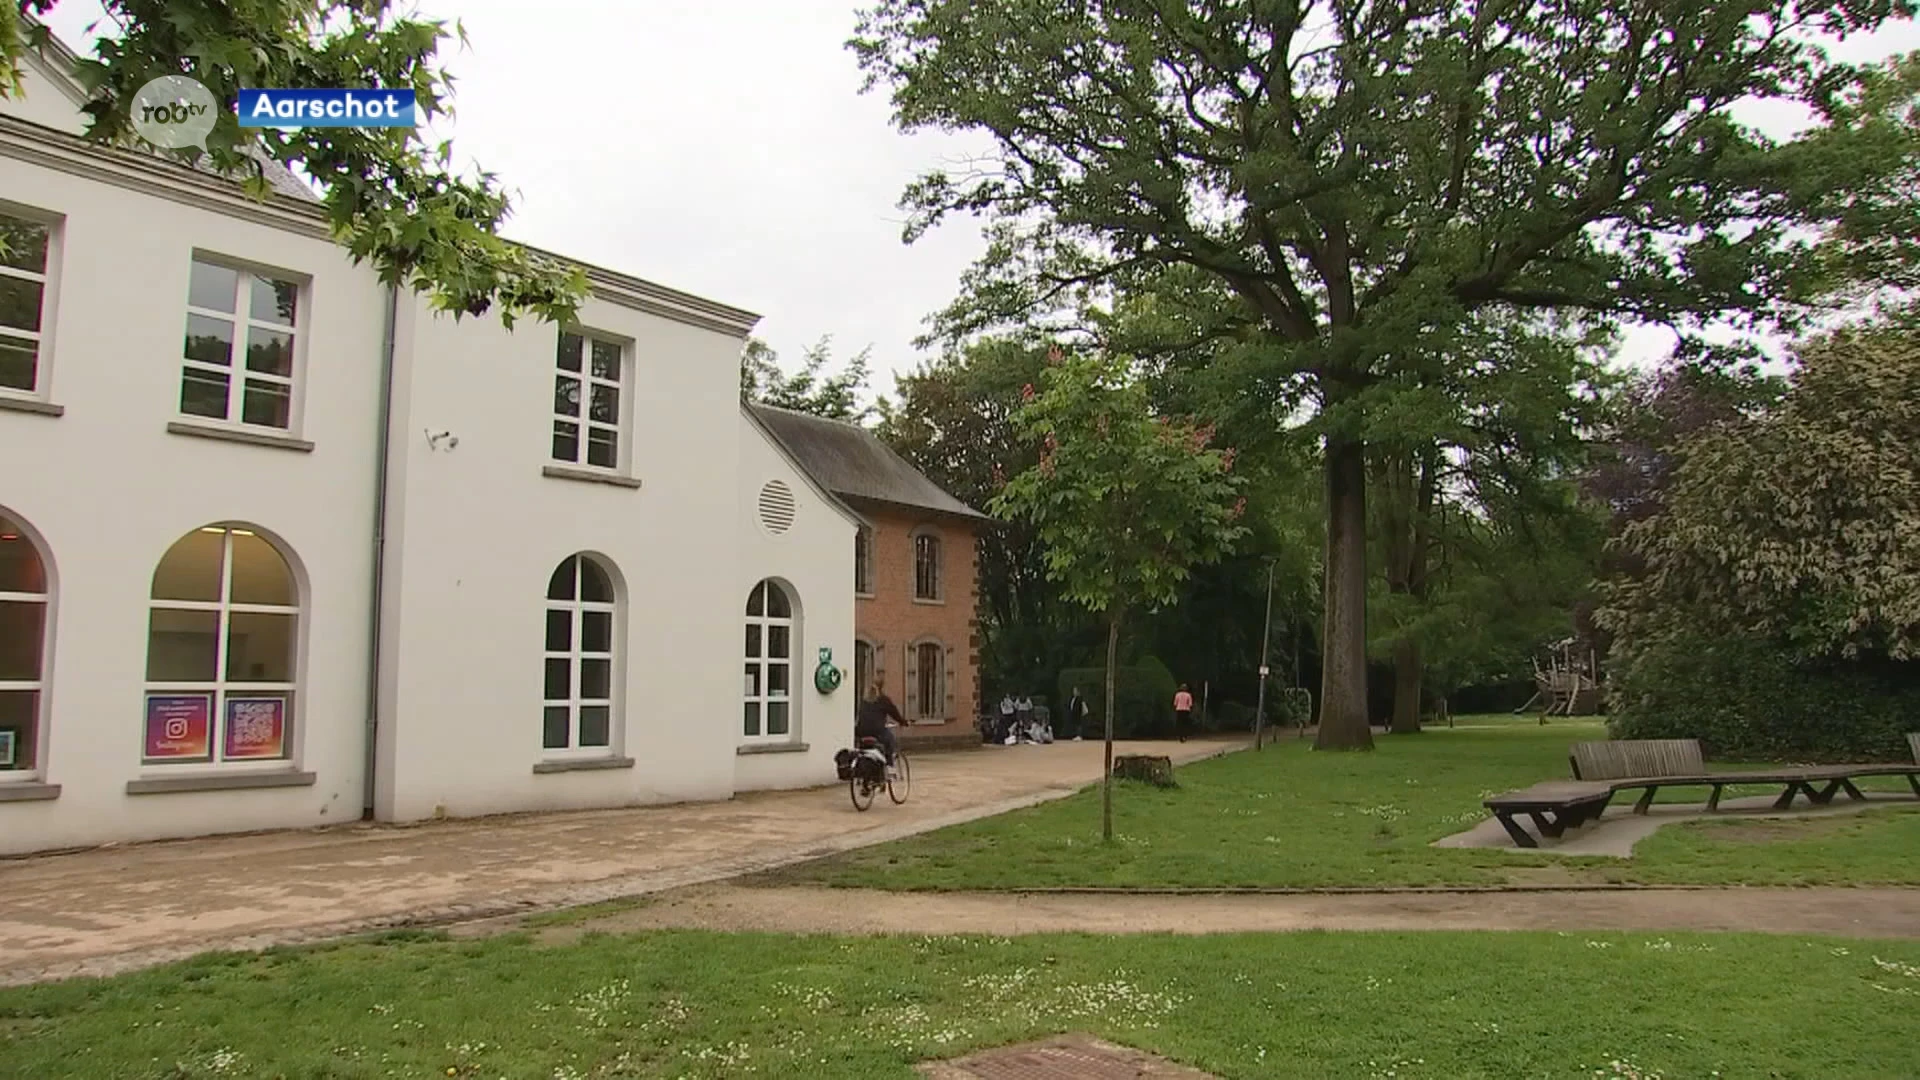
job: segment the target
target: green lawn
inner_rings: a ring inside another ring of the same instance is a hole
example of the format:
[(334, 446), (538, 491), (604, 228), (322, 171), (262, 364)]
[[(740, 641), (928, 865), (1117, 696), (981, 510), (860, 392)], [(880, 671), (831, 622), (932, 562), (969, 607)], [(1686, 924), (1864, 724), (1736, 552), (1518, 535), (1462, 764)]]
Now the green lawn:
[[(1098, 788), (1059, 801), (770, 874), (772, 880), (900, 889), (965, 889), (1064, 886), (1382, 886), (1576, 882), (1779, 884), (1920, 884), (1920, 806), (1874, 809), (1863, 816), (1780, 822), (1707, 822), (1667, 827), (1641, 844), (1634, 859), (1580, 858), (1503, 850), (1434, 849), (1429, 842), (1465, 829), (1486, 816), (1480, 801), (1491, 794), (1568, 774), (1568, 743), (1605, 736), (1597, 722), (1510, 723), (1511, 717), (1471, 718), (1415, 737), (1378, 737), (1372, 754), (1319, 754), (1289, 733), (1260, 753), (1244, 752), (1181, 767), (1176, 791), (1125, 783), (1115, 792), (1115, 844), (1100, 842)], [(1705, 789), (1669, 789), (1660, 801), (1703, 802)], [(1779, 792), (1772, 787), (1729, 791), (1726, 797)], [(1903, 779), (1874, 785), (1885, 790), (1908, 790)]]
[(417, 937), (253, 956), (219, 955), (124, 977), (0, 991), (0, 1074), (44, 1080), (152, 1080), (199, 1077), (365, 1080), (397, 1076), (543, 1080), (646, 1076), (911, 1078), (911, 1063), (1066, 1030), (1088, 1031), (1233, 1078), (1800, 1077), (1909, 1078), (1920, 1074), (1911, 1022), (1920, 1011), (1920, 943), (1732, 935), (1475, 933), (1250, 935), (1225, 937), (827, 938), (681, 932), (586, 937), (569, 946), (541, 947), (525, 934), (459, 944)]

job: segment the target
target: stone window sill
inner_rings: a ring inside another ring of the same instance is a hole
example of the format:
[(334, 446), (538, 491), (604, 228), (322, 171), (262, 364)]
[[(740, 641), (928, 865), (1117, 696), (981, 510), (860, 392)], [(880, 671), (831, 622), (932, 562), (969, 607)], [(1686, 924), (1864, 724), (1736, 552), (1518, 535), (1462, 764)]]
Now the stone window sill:
[(173, 777), (155, 777), (132, 780), (126, 784), (127, 795), (141, 795), (283, 787), (312, 786), (316, 781), (316, 774), (311, 772), (260, 772), (256, 773), (208, 774)]
[(628, 757), (609, 757), (543, 761), (535, 764), (532, 768), (533, 774), (544, 774), (634, 768), (635, 759)]
[(288, 435), (265, 430), (256, 431), (183, 421), (170, 421), (166, 427), (167, 432), (172, 434), (252, 445), (301, 452), (311, 452), (314, 448), (313, 442)]
[(788, 742), (786, 743), (757, 743), (738, 746), (736, 753), (742, 756), (770, 754), (803, 753), (811, 749), (806, 742)]
[(0, 802), (42, 801), (56, 799), (61, 791), (61, 785), (38, 782), (10, 782), (0, 784)]
[(945, 600), (937, 598), (931, 599), (919, 597), (914, 597), (911, 602), (918, 605), (937, 606), (945, 606)]
[(0, 394), (0, 410), (30, 413), (55, 417), (63, 416), (65, 410), (64, 406), (34, 398), (16, 397)]
[(616, 473), (572, 466), (548, 464), (542, 468), (542, 475), (546, 477), (613, 486), (631, 489), (639, 489), (643, 482), (638, 478)]

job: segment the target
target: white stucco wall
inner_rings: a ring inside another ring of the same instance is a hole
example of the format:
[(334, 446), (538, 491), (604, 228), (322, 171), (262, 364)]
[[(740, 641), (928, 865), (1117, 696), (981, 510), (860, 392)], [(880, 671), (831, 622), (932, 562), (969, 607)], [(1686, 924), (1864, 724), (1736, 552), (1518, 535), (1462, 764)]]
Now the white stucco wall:
[[(622, 473), (638, 487), (550, 475), (557, 327), (526, 319), (511, 333), (492, 314), (455, 321), (412, 296), (398, 302), (392, 423), (379, 430), (385, 292), (369, 268), (353, 266), (303, 211), (249, 202), (215, 181), (148, 159), (62, 143), (52, 132), (0, 131), (0, 205), (56, 220), (41, 388), (0, 418), (0, 509), (42, 546), (53, 581), (38, 769), (0, 775), (0, 784), (58, 786), (57, 798), (0, 799), (0, 853), (354, 821), (365, 797), (378, 446), (388, 451), (376, 765), (371, 784), (377, 817), (396, 820), (728, 798), (736, 791), (831, 782), (833, 753), (847, 742), (855, 693), (849, 682), (829, 698), (812, 689), (818, 648), (828, 646), (842, 670), (851, 666), (853, 520), (805, 479), (738, 407), (738, 365), (749, 314), (600, 272), (579, 324), (627, 343)], [(284, 547), (301, 586), (291, 761), (219, 766), (142, 766), (149, 593), (155, 564), (179, 537), (214, 522), (247, 526)], [(278, 446), (176, 434), (189, 272), (195, 251), (302, 280), (293, 426)], [(617, 623), (613, 768), (555, 770), (541, 739), (547, 581), (563, 558), (590, 552), (614, 571), (622, 599)], [(743, 627), (748, 591), (766, 576), (785, 582), (797, 600), (795, 752), (741, 754)], [(312, 784), (128, 795), (129, 781), (236, 775), (313, 776)], [(74, 133), (67, 96), (29, 75), (29, 101), (0, 102), (5, 114)], [(796, 494), (795, 523), (777, 536), (758, 523), (759, 488), (777, 477)]]
[[(579, 313), (582, 327), (629, 340), (627, 469), (642, 486), (629, 488), (542, 475), (551, 453), (557, 328), (529, 320), (509, 334), (492, 317), (457, 322), (413, 304), (399, 323), (407, 362), (392, 464), (396, 552), (387, 585), (398, 625), (385, 643), (390, 658), (379, 796), (379, 816), (394, 820), (729, 797), (734, 787), (732, 727), (739, 685), (736, 508), (738, 359), (743, 339), (595, 298)], [(632, 768), (542, 773), (542, 659), (546, 586), (558, 563), (576, 552), (596, 552), (616, 571), (625, 591), (617, 631), (615, 755), (633, 757)], [(428, 432), (458, 437), (432, 447)]]
[(48, 60), (35, 51), (29, 50), (21, 69), (22, 94), (0, 102), (0, 113), (74, 134), (83, 134), (86, 124), (84, 114), (79, 111), (85, 99), (71, 90), (73, 83), (53, 78)]
[[(61, 787), (56, 800), (0, 803), (0, 851), (15, 852), (85, 844), (354, 821), (361, 809), (379, 350), (384, 295), (370, 271), (353, 268), (335, 247), (321, 239), (0, 154), (0, 199), (61, 218), (49, 267), (57, 294), (47, 314), (42, 399), (65, 410), (58, 416), (0, 409), (0, 505), (44, 540), (55, 578), (50, 651), (43, 664), (45, 741), (39, 779)], [(206, 772), (204, 765), (142, 766), (144, 670), (151, 577), (158, 561), (177, 538), (216, 521), (244, 523), (285, 542), (301, 582), (303, 612), (291, 762), (247, 767), (314, 772), (313, 786), (128, 795), (127, 782), (144, 777), (176, 778)], [(196, 249), (306, 278), (298, 325), (295, 435), (314, 444), (308, 452), (170, 434), (166, 425), (178, 419), (189, 268)]]
[[(739, 496), (735, 530), (740, 542), (734, 611), (743, 617), (748, 594), (760, 580), (772, 578), (788, 585), (798, 600), (799, 629), (794, 652), (794, 684), (799, 708), (791, 745), (807, 747), (803, 752), (738, 753), (734, 785), (739, 791), (801, 787), (835, 782), (834, 753), (850, 744), (857, 691), (853, 685), (852, 650), (854, 631), (853, 555), (856, 524), (840, 507), (826, 500), (760, 430), (743, 416), (739, 418)], [(796, 507), (791, 527), (773, 534), (759, 520), (759, 493), (768, 480), (781, 480), (793, 493)], [(833, 664), (842, 671), (842, 684), (832, 695), (822, 695), (813, 686), (819, 648), (831, 647)], [(742, 634), (733, 635), (731, 673), (737, 701), (744, 658)], [(742, 711), (736, 703), (731, 712), (731, 732), (742, 731)]]

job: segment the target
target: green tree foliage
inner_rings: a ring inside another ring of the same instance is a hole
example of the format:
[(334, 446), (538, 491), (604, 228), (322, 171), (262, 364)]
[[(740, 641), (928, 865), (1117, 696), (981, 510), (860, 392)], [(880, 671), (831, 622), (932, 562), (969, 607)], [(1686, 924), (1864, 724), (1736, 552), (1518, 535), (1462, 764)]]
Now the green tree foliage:
[(1077, 356), (1053, 355), (1038, 392), (1029, 386), (1015, 422), (1022, 436), (1043, 443), (1038, 463), (1010, 479), (993, 504), (995, 511), (1031, 523), (1043, 545), (1046, 570), (1067, 599), (1105, 617), (1108, 629), (1105, 669), (1106, 762), (1102, 835), (1111, 840), (1111, 762), (1119, 633), (1127, 612), (1175, 602), (1194, 566), (1218, 561), (1244, 532), (1245, 499), (1235, 499), (1238, 481), (1232, 474), (1234, 451), (1210, 449), (1211, 430), (1151, 412), (1146, 388), (1133, 374), (1126, 358), (1088, 352)]
[[(100, 39), (74, 73), (87, 92), (88, 137), (99, 142), (142, 145), (131, 130), (130, 105), (139, 88), (160, 75), (187, 75), (206, 86), (225, 107), (207, 141), (207, 164), (242, 179), (260, 197), (269, 191), (259, 169), (262, 156), (301, 171), (319, 186), (336, 238), (356, 261), (370, 262), (383, 281), (427, 293), (440, 311), (478, 315), (495, 308), (508, 327), (522, 313), (560, 322), (572, 317), (588, 286), (583, 271), (499, 237), (511, 203), (490, 173), (461, 174), (453, 169), (451, 144), (427, 145), (422, 128), (241, 128), (233, 109), (240, 88), (383, 87), (414, 90), (421, 121), (452, 113), (452, 79), (436, 64), (439, 45), (459, 29), (394, 11), (390, 3), (337, 0), (103, 0), (118, 34)], [(58, 0), (20, 0), (0, 5), (0, 95), (18, 94), (26, 52), (50, 44), (49, 28), (24, 16), (46, 14)], [(201, 155), (197, 146), (160, 153), (189, 162)]]
[(1804, 658), (1920, 659), (1920, 336), (1910, 327), (1881, 324), (1843, 330), (1805, 344), (1789, 389), (1777, 407), (1757, 417), (1717, 425), (1687, 441), (1660, 513), (1627, 527), (1623, 544), (1644, 566), (1643, 574), (1616, 582), (1602, 620), (1616, 633), (1616, 652), (1627, 655), (1677, 631), (1777, 641)]
[[(1368, 746), (1365, 672), (1366, 528), (1371, 391), (1438, 356), (1467, 363), (1452, 334), (1484, 310), (1579, 312), (1680, 324), (1717, 315), (1764, 323), (1831, 289), (1850, 265), (1822, 246), (1854, 224), (1897, 215), (1912, 203), (1896, 179), (1916, 161), (1920, 132), (1854, 113), (1873, 75), (1833, 61), (1801, 32), (1863, 30), (1915, 12), (1913, 0), (1776, 0), (1733, 7), (1707, 0), (1622, 5), (1594, 0), (1492, 4), (1239, 0), (1204, 5), (1062, 0), (880, 0), (863, 13), (853, 46), (872, 84), (890, 89), (898, 125), (986, 133), (999, 149), (992, 167), (927, 175), (907, 190), (910, 241), (955, 211), (990, 219), (991, 246), (939, 328), (954, 336), (1178, 268), (1215, 283), (1209, 333), (1233, 336), (1258, 385), (1310, 400), (1323, 438), (1327, 523), (1320, 746)], [(1735, 121), (1729, 107), (1750, 98), (1803, 104), (1821, 123), (1779, 142)]]
[(1608, 678), (1608, 725), (1616, 739), (1697, 738), (1713, 758), (1746, 761), (1907, 761), (1910, 753), (1905, 738), (1920, 714), (1920, 663), (1877, 660), (1808, 659), (1803, 653), (1776, 640), (1697, 633), (1682, 625), (1634, 649), (1630, 662), (1616, 663)]
[(746, 400), (851, 423), (862, 423), (874, 413), (874, 406), (860, 403), (870, 374), (870, 347), (853, 355), (837, 374), (826, 374), (831, 358), (831, 338), (824, 337), (805, 350), (802, 369), (789, 373), (780, 366), (776, 352), (762, 340), (749, 338), (742, 358), (741, 393)]

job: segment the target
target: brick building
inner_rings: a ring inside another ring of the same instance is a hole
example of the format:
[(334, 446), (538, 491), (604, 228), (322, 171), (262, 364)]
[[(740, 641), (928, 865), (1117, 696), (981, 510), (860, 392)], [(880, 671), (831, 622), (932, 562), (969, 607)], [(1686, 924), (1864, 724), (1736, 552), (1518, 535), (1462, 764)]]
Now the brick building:
[(981, 701), (977, 615), (977, 534), (992, 520), (945, 492), (865, 429), (854, 425), (763, 405), (753, 405), (754, 413), (814, 481), (852, 507), (864, 520), (855, 543), (855, 687), (877, 678), (915, 726), (901, 733), (906, 744), (978, 741), (973, 724)]

